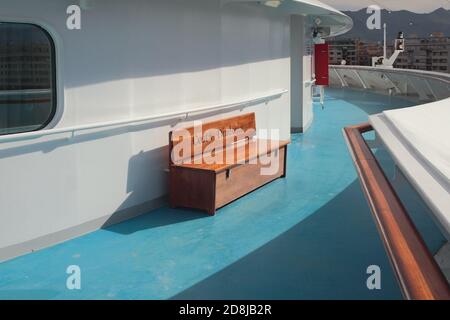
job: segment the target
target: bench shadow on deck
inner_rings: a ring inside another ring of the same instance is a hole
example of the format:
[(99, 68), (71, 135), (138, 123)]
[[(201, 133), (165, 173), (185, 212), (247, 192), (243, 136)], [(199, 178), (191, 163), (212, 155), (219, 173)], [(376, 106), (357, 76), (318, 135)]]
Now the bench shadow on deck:
[[(249, 299), (317, 299), (401, 299), (401, 295), (391, 271), (380, 240), (370, 216), (366, 214), (367, 206), (358, 181), (354, 181), (348, 188), (316, 212), (281, 235), (238, 261), (204, 280), (176, 295), (171, 299)], [(366, 284), (367, 279), (366, 268), (373, 264), (379, 265), (382, 270), (386, 270), (381, 291), (368, 291)], [(351, 226), (357, 225), (363, 227), (356, 229), (344, 228), (345, 225)]]
[(163, 208), (163, 210), (155, 210), (149, 214), (145, 214), (124, 223), (115, 224), (110, 226), (106, 226), (102, 229), (109, 231), (125, 235), (129, 235), (140, 231), (152, 229), (160, 227), (172, 225), (189, 221), (208, 218), (203, 212), (184, 209), (177, 209)]

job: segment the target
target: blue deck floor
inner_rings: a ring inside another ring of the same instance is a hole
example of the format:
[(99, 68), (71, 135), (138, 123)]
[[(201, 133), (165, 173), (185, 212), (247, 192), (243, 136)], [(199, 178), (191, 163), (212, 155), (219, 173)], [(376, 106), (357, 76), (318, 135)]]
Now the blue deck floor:
[[(220, 210), (214, 218), (193, 211), (162, 208), (130, 221), (0, 264), (0, 298), (75, 299), (379, 299), (399, 299), (401, 295), (360, 187), (341, 132), (344, 126), (367, 121), (367, 115), (384, 109), (412, 105), (406, 101), (368, 93), (329, 89), (324, 110), (315, 104), (315, 122), (306, 134), (293, 135), (288, 158), (288, 177), (270, 184)], [(436, 228), (418, 209), (417, 218), (431, 248), (435, 251), (443, 241)], [(366, 270), (369, 265), (380, 265), (382, 272), (382, 291), (369, 291), (366, 286)], [(82, 273), (82, 290), (70, 292), (66, 287), (66, 268), (70, 265), (79, 265)], [(386, 157), (380, 151), (380, 158)]]

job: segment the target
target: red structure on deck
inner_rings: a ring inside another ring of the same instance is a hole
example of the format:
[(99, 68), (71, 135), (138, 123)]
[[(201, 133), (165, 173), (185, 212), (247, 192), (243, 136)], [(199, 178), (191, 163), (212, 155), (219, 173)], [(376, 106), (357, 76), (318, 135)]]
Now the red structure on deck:
[(316, 85), (329, 86), (329, 44), (315, 44), (315, 69), (316, 81)]

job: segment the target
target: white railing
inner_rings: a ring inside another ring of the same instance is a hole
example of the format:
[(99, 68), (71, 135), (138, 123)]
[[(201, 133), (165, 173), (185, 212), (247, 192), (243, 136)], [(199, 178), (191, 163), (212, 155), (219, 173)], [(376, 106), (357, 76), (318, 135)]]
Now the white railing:
[(76, 132), (99, 129), (110, 127), (124, 126), (133, 125), (141, 123), (149, 123), (164, 120), (178, 119), (180, 121), (186, 121), (190, 116), (203, 114), (218, 111), (224, 111), (234, 109), (245, 108), (249, 106), (270, 101), (279, 98), (288, 92), (288, 90), (283, 89), (279, 90), (276, 90), (267, 94), (242, 100), (221, 104), (196, 108), (188, 110), (171, 112), (167, 113), (142, 117), (104, 122), (100, 122), (89, 124), (70, 127), (59, 128), (22, 133), (0, 136), (0, 143), (6, 142), (10, 142), (40, 138), (46, 136), (68, 133), (72, 133), (69, 138), (74, 137)]
[(304, 81), (304, 86), (306, 87), (315, 85), (316, 81), (316, 79), (312, 79), (310, 80)]
[[(403, 293), (406, 299), (421, 300), (431, 300), (450, 299), (450, 291), (448, 283), (421, 236), (401, 202), (399, 197), (377, 160), (363, 134), (378, 129), (368, 122), (361, 124), (344, 128), (344, 136), (347, 142), (359, 176), (362, 184), (362, 188), (368, 201), (395, 272)], [(330, 82), (331, 86), (354, 88), (371, 91), (376, 91), (393, 95), (417, 98), (419, 104), (431, 101), (426, 107), (439, 104), (450, 107), (450, 75), (440, 73), (417, 70), (410, 70), (352, 66), (330, 66)], [(397, 165), (426, 203), (430, 203), (428, 194), (422, 192), (424, 187), (432, 189), (439, 196), (439, 190), (428, 185), (417, 188), (417, 177), (411, 177), (408, 170), (404, 171), (404, 163), (412, 162), (395, 156), (396, 151), (390, 150)], [(430, 208), (435, 207), (434, 200)]]
[(401, 96), (416, 99), (421, 102), (429, 102), (446, 99), (450, 97), (450, 75), (442, 73), (428, 71), (388, 68), (379, 68), (362, 66), (336, 65), (330, 66), (330, 85), (336, 87), (346, 87), (371, 90), (387, 94)]

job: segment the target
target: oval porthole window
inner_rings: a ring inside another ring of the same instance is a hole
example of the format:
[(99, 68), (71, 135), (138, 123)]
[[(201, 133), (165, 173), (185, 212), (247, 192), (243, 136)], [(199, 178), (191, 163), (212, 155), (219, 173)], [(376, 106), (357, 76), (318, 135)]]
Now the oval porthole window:
[(0, 22), (0, 135), (12, 134), (39, 130), (45, 127), (52, 119), (56, 110), (55, 65), (55, 53), (54, 44), (48, 32), (35, 24)]

